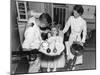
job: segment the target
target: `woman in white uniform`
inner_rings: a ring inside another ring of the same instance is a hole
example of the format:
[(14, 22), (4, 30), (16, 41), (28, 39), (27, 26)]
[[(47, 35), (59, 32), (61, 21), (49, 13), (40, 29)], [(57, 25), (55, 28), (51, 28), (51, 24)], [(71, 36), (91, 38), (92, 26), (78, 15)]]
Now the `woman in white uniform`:
[[(66, 23), (65, 28), (64, 26), (63, 33), (64, 33), (68, 31), (69, 27), (71, 27), (71, 34), (70, 34), (68, 42), (65, 42), (67, 50), (66, 53), (67, 51), (68, 60), (71, 59), (73, 59), (74, 55), (70, 52), (70, 46), (74, 43), (72, 42), (77, 41), (81, 43), (82, 44), (84, 44), (86, 39), (87, 32), (87, 28), (86, 21), (80, 16), (83, 14), (84, 10), (82, 6), (80, 5), (75, 5), (73, 9), (73, 16), (70, 16), (67, 22)], [(82, 64), (83, 62), (83, 56), (82, 55), (78, 57), (75, 64)], [(81, 32), (83, 36), (81, 39)]]
[[(25, 39), (22, 45), (23, 49), (23, 51), (27, 51), (38, 50), (40, 46), (42, 40), (39, 26), (41, 25), (38, 19), (37, 19), (41, 14), (42, 13), (38, 13), (31, 10), (30, 12), (29, 10), (29, 14), (30, 18), (28, 20), (26, 28), (24, 35)], [(31, 61), (29, 61), (30, 66), (29, 67), (29, 73), (31, 73), (38, 72), (40, 68), (40, 58), (37, 54), (34, 56), (38, 56), (37, 57), (35, 61), (32, 61), (33, 57), (32, 59), (32, 54), (29, 59), (31, 59)]]

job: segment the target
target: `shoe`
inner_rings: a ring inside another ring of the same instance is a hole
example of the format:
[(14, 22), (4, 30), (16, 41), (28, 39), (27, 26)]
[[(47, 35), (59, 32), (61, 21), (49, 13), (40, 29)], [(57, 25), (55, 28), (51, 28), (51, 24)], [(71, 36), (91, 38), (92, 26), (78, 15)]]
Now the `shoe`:
[(56, 68), (54, 68), (53, 71), (54, 73), (56, 70)]
[(73, 67), (72, 70), (75, 70), (75, 67)]
[(47, 72), (50, 72), (50, 68), (49, 69), (48, 67)]

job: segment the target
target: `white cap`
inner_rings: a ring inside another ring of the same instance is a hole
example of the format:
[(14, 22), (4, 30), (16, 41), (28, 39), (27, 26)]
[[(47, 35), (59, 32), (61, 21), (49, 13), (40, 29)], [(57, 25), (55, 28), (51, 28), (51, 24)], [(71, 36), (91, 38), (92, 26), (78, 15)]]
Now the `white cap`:
[(42, 13), (34, 11), (35, 10), (30, 10), (28, 13), (28, 15), (35, 17), (35, 18), (39, 18), (39, 17)]

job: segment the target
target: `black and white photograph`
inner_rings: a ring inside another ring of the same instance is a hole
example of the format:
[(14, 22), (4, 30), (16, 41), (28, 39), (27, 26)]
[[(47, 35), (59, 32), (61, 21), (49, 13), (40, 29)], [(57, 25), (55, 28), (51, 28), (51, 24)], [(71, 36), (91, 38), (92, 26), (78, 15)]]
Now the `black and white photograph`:
[(94, 5), (77, 4), (63, 3), (48, 2), (34, 1), (14, 0), (10, 0), (10, 24), (11, 44), (11, 48), (10, 52), (11, 56), (10, 61), (10, 70), (12, 75), (19, 74), (35, 74), (42, 73), (61, 72), (67, 72), (71, 71), (71, 72), (75, 71), (90, 70), (95, 70), (96, 68), (96, 6)]

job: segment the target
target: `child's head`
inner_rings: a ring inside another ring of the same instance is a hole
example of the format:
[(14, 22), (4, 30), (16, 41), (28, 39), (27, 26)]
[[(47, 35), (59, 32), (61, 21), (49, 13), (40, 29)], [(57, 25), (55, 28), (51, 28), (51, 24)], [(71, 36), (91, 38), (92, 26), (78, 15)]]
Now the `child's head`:
[(59, 34), (59, 31), (57, 26), (52, 26), (51, 28), (51, 32), (53, 36), (55, 36)]
[(40, 24), (42, 26), (44, 27), (49, 25), (47, 24), (51, 24), (52, 21), (50, 15), (48, 13), (44, 13), (42, 14), (41, 14), (39, 18)]
[(73, 8), (73, 16), (76, 18), (82, 15), (84, 11), (83, 7), (81, 6), (83, 5), (75, 5)]

